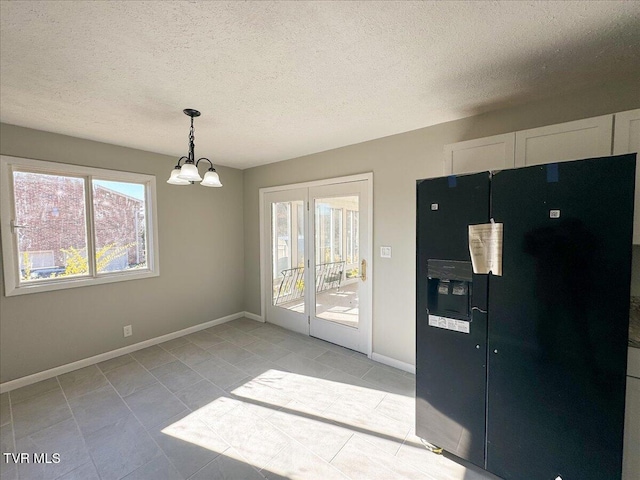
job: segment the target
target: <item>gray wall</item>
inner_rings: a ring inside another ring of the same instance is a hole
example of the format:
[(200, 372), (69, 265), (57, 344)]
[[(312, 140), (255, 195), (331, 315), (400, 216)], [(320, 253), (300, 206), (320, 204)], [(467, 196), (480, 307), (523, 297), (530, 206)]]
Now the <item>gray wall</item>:
[[(415, 179), (442, 175), (443, 145), (450, 143), (637, 108), (640, 106), (637, 84), (609, 85), (593, 90), (475, 116), (414, 131), (286, 161), (244, 170), (245, 274), (245, 310), (260, 315), (259, 238), (259, 188), (328, 178), (372, 171), (374, 175), (374, 213), (373, 342), (373, 352), (411, 364), (415, 364), (415, 259)], [(390, 245), (393, 249), (393, 259), (381, 259), (377, 254), (381, 245)]]
[[(640, 245), (634, 245), (633, 248), (632, 274), (631, 287), (631, 296), (640, 296)], [(639, 157), (637, 168), (640, 168), (640, 159)], [(636, 209), (640, 208), (640, 204), (635, 206)], [(640, 185), (636, 185), (636, 188), (640, 188)]]
[[(243, 171), (221, 167), (217, 169), (225, 187), (216, 189), (193, 186), (171, 186), (165, 182), (176, 160), (172, 157), (8, 125), (0, 125), (0, 153), (8, 155), (156, 175), (160, 258), (160, 277), (11, 297), (4, 297), (3, 275), (0, 271), (0, 382), (4, 382), (182, 329), (244, 310), (243, 299)], [(128, 324), (133, 326), (133, 337), (124, 338), (122, 327)]]

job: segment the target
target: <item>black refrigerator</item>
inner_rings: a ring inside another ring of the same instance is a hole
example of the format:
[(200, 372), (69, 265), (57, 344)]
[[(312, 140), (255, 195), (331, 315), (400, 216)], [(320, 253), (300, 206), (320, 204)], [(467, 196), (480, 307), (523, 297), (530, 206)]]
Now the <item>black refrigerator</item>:
[(596, 480), (621, 478), (634, 200), (635, 154), (423, 180), (417, 182), (416, 351), (416, 435), (505, 479)]

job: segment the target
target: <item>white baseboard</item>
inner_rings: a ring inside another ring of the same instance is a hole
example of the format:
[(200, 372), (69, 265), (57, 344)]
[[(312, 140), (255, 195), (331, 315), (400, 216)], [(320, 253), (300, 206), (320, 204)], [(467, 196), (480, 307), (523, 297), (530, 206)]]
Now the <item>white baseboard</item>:
[(260, 315), (255, 314), (248, 312), (245, 311), (244, 314), (245, 317), (259, 322), (265, 323), (265, 322), (264, 318)]
[[(251, 318), (256, 320), (260, 317), (244, 312), (240, 312), (233, 314), (167, 334), (114, 350), (60, 366), (0, 384), (0, 393), (4, 393), (25, 386), (60, 375), (91, 365), (101, 362), (151, 346), (211, 327), (244, 317)], [(258, 318), (249, 317), (251, 315)]]
[(396, 359), (379, 354), (374, 352), (371, 356), (371, 359), (378, 362), (401, 370), (414, 374), (416, 370), (414, 365), (407, 363), (401, 361)]

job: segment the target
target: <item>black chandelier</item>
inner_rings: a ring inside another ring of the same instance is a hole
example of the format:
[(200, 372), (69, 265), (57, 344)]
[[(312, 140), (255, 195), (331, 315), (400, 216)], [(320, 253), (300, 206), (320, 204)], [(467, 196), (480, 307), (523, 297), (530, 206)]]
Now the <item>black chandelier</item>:
[[(209, 159), (203, 157), (195, 161), (194, 146), (194, 117), (198, 117), (202, 114), (194, 109), (184, 109), (183, 111), (187, 116), (191, 117), (191, 124), (189, 136), (189, 151), (187, 156), (182, 156), (172, 171), (167, 183), (174, 185), (187, 185), (194, 184), (197, 180), (202, 186), (213, 187), (222, 187), (219, 177), (212, 163)], [(209, 163), (210, 167), (204, 176), (204, 180), (199, 174), (198, 169), (198, 165), (201, 161), (205, 161)], [(180, 164), (184, 159), (184, 164)]]

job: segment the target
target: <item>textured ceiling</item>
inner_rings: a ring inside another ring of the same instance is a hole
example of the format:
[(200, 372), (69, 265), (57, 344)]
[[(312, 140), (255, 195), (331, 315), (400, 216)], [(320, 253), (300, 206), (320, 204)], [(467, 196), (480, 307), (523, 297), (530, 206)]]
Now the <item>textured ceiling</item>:
[(198, 108), (203, 114), (196, 121), (196, 153), (222, 165), (245, 168), (335, 148), (563, 93), (590, 88), (606, 82), (640, 80), (640, 1), (483, 2), (357, 2), (67, 1), (1, 1), (0, 10), (0, 118), (2, 122), (178, 156), (186, 154), (189, 119), (181, 113), (183, 108)]

